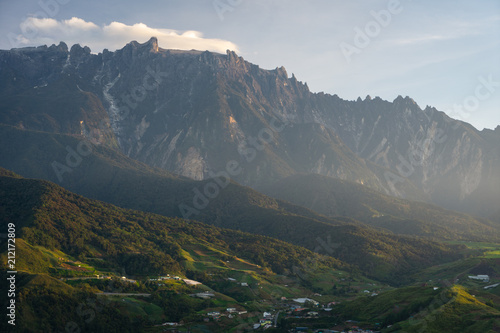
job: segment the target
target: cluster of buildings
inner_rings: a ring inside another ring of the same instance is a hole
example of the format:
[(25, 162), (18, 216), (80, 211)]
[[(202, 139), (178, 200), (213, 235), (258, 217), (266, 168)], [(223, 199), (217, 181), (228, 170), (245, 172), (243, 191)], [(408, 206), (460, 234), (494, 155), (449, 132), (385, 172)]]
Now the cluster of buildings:
[(369, 291), (370, 290), (364, 290), (363, 293), (368, 294), (373, 297), (378, 295), (378, 293)]
[(228, 281), (237, 283), (244, 287), (248, 287), (248, 283), (244, 282), (237, 282), (237, 280), (233, 278), (227, 278)]
[(158, 281), (159, 282), (167, 280), (180, 280), (184, 281), (187, 285), (191, 286), (195, 286), (201, 284), (201, 282), (196, 281), (179, 277), (180, 276), (170, 276), (168, 273), (167, 276), (161, 276), (156, 279), (153, 278), (148, 280), (153, 282), (156, 281)]
[(269, 312), (264, 312), (263, 315), (262, 319), (259, 320), (259, 323), (254, 324), (253, 328), (256, 329), (258, 329), (262, 327), (264, 330), (269, 328), (273, 326), (273, 320), (275, 320), (274, 316)]
[(182, 278), (178, 276), (170, 276), (168, 273), (167, 276), (161, 276), (156, 279), (152, 278), (154, 279), (149, 279), (149, 281), (161, 281), (173, 279), (174, 280), (181, 280)]
[(204, 319), (205, 322), (209, 322), (211, 317), (214, 321), (219, 321), (221, 317), (224, 317), (233, 318), (237, 315), (243, 315), (247, 313), (247, 311), (245, 310), (239, 310), (236, 308), (227, 308), (225, 312), (221, 313), (220, 311), (216, 311), (208, 312), (206, 317)]

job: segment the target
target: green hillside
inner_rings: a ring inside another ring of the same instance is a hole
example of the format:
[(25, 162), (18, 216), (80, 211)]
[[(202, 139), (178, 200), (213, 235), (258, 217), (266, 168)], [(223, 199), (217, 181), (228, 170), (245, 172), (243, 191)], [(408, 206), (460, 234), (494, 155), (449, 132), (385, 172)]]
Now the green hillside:
[(426, 309), (418, 313), (410, 319), (395, 326), (386, 332), (421, 332), (423, 331), (431, 333), (452, 332), (458, 332), (471, 333), (478, 332), (491, 333), (500, 331), (500, 311), (493, 307), (485, 304), (472, 295), (464, 288), (460, 286), (454, 286), (449, 290), (438, 300), (436, 300)]
[(500, 311), (490, 302), (486, 304), (477, 297), (470, 294), (472, 292), (459, 285), (441, 288), (434, 288), (426, 285), (408, 287), (386, 292), (374, 297), (365, 296), (338, 306), (333, 310), (344, 320), (353, 320), (359, 323), (355, 325), (383, 328), (382, 332), (427, 332), (431, 333), (454, 332), (463, 332), (478, 333), (497, 332), (500, 328)]
[(365, 186), (351, 182), (313, 174), (291, 176), (268, 186), (262, 191), (269, 195), (310, 209), (330, 217), (347, 216), (364, 222), (371, 226), (388, 230), (397, 234), (423, 236), (437, 239), (460, 240), (500, 240), (500, 225), (492, 221), (472, 217), (466, 214), (450, 211), (431, 204), (406, 200), (384, 195)]
[[(332, 274), (339, 269), (353, 269), (342, 262), (275, 239), (210, 226), (197, 222), (187, 222), (179, 219), (124, 209), (73, 194), (54, 184), (44, 181), (18, 178), (2, 168), (0, 180), (0, 225), (14, 224), (16, 229), (16, 260), (18, 300), (18, 320), (20, 332), (29, 331), (58, 332), (70, 321), (88, 331), (120, 330), (133, 332), (168, 320), (177, 321), (190, 316), (196, 321), (199, 312), (205, 309), (227, 307), (233, 304), (243, 307), (243, 302), (248, 302), (248, 308), (262, 312), (280, 295), (295, 297), (311, 294), (301, 281), (306, 275), (297, 276), (297, 268), (308, 271), (328, 271)], [(94, 304), (99, 303), (99, 311), (94, 308), (92, 318), (99, 312), (98, 319), (87, 324), (88, 317), (81, 314), (78, 305), (81, 299)], [(160, 283), (151, 282), (149, 278), (168, 275), (194, 279), (204, 284), (192, 287), (177, 279), (168, 279)], [(124, 303), (123, 298), (95, 296), (101, 292), (112, 292), (153, 295), (149, 297), (133, 297)], [(188, 296), (207, 290), (217, 294), (214, 300), (205, 300)], [(229, 277), (248, 284), (247, 289), (228, 281)], [(2, 270), (6, 272), (7, 254), (2, 252)], [(137, 282), (122, 282), (122, 275)], [(264, 299), (269, 305), (257, 305)], [(96, 329), (97, 323), (107, 323)], [(0, 242), (6, 248), (6, 239)]]
[[(106, 257), (108, 262), (123, 268), (131, 275), (163, 274), (169, 272), (185, 273), (185, 269), (179, 264), (185, 260), (181, 245), (187, 243), (215, 244), (277, 272), (281, 272), (290, 267), (311, 256), (318, 257), (308, 250), (266, 237), (209, 226), (195, 221), (187, 222), (181, 219), (169, 218), (154, 214), (122, 209), (112, 205), (78, 196), (54, 184), (44, 181), (0, 176), (0, 201), (2, 205), (1, 224), (15, 223), (18, 236), (31, 245), (61, 251), (75, 257)], [(341, 266), (341, 263), (332, 258), (327, 258), (330, 263)]]

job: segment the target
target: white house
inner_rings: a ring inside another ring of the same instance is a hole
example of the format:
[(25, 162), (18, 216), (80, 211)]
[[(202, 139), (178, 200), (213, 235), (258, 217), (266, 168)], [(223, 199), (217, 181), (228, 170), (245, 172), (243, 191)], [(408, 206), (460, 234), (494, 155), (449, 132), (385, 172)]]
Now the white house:
[(489, 289), (494, 288), (500, 285), (500, 283), (496, 283), (498, 284), (488, 285), (490, 286), (485, 286), (484, 289)]
[(489, 276), (487, 275), (478, 275), (476, 276), (468, 276), (468, 278), (476, 280), (479, 280), (483, 282), (489, 282)]
[(312, 299), (306, 298), (298, 298), (296, 299), (292, 299), (296, 302), (301, 304), (305, 304), (308, 301), (312, 302), (314, 305), (318, 305), (320, 303)]

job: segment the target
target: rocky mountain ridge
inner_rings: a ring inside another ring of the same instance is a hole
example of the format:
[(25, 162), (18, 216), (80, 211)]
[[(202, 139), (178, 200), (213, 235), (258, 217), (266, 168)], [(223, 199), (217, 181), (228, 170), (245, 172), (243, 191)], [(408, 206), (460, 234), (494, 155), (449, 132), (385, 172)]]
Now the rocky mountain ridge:
[(411, 98), (398, 96), (393, 102), (367, 96), (364, 100), (346, 101), (335, 95), (311, 92), (307, 86), (281, 67), (273, 70), (264, 70), (229, 51), (225, 55), (210, 52), (169, 50), (159, 48), (157, 40), (153, 38), (144, 43), (131, 42), (119, 51), (94, 54), (87, 47), (59, 45), (0, 51), (0, 122), (24, 128), (83, 136), (95, 143), (117, 148), (134, 159), (198, 180), (208, 178), (235, 162), (243, 167), (233, 180), (258, 189), (266, 184), (297, 173), (313, 173), (357, 182), (387, 194), (437, 203), (446, 207), (488, 216), (497, 210), (500, 187), (499, 129), (479, 131), (467, 123), (456, 121), (432, 107), (420, 108)]

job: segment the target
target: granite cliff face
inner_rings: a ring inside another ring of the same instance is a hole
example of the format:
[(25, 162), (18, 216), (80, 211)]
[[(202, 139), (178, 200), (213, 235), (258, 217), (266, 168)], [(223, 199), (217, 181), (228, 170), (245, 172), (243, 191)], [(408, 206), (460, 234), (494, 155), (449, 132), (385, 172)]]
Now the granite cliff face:
[[(391, 169), (390, 173), (385, 172), (383, 176), (391, 181), (389, 193), (398, 196), (405, 196), (402, 179), (408, 179), (426, 193), (433, 202), (454, 209), (464, 209), (482, 215), (482, 209), (491, 210), (498, 202), (498, 192), (492, 191), (492, 187), (500, 188), (499, 184), (500, 168), (498, 146), (498, 131), (485, 130), (480, 132), (468, 124), (450, 118), (442, 112), (428, 106), (423, 110), (409, 97), (404, 98), (400, 96), (391, 103), (378, 98), (372, 99), (368, 97), (364, 100), (338, 102), (336, 98), (326, 95), (315, 95), (315, 104), (311, 108), (319, 111), (319, 121), (335, 131), (351, 150), (364, 159), (383, 167)], [(488, 202), (489, 208), (480, 203)]]
[(68, 48), (64, 43), (54, 46), (0, 51), (0, 123), (31, 129), (84, 136), (96, 144), (102, 144), (119, 149), (129, 156), (153, 166), (163, 168), (194, 179), (204, 179), (229, 170), (236, 181), (257, 188), (271, 182), (296, 173), (315, 173), (357, 182), (385, 193), (414, 199), (429, 200), (451, 208), (460, 208), (485, 215), (498, 206), (500, 184), (499, 131), (478, 131), (468, 124), (455, 121), (431, 107), (422, 109), (409, 98), (399, 97), (391, 103), (379, 98), (349, 101), (323, 93), (315, 94), (282, 67), (266, 71), (228, 51), (225, 55), (208, 52), (167, 50), (159, 48), (156, 38), (143, 44), (132, 42), (116, 52), (104, 51), (96, 55), (78, 45)]

